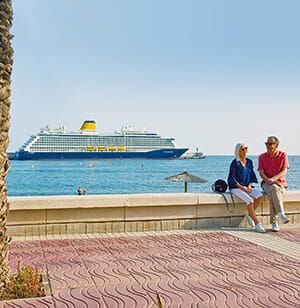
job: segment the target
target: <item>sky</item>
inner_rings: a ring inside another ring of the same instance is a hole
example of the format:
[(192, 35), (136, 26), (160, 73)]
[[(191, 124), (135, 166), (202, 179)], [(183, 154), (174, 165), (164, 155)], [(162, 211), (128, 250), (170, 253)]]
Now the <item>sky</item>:
[(13, 0), (14, 22), (12, 29), (14, 54), (10, 140), (10, 151), (16, 150), (32, 135), (48, 124), (54, 128), (64, 124), (69, 131), (78, 130), (85, 119), (96, 120), (99, 132), (113, 132), (125, 125), (157, 132), (166, 137), (174, 137), (178, 147), (188, 147), (193, 151), (197, 148), (206, 154), (233, 154), (235, 143), (246, 142), (250, 153), (255, 155), (265, 151), (264, 143), (268, 135), (279, 136), (281, 149), (291, 154), (300, 154), (300, 146), (297, 141), (300, 128), (300, 59), (299, 20), (300, 0), (254, 0), (250, 1), (232, 0), (42, 0)]

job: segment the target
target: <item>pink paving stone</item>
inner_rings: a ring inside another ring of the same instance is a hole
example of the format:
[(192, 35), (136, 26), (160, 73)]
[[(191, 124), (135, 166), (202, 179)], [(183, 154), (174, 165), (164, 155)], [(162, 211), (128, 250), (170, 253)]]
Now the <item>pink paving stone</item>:
[(76, 255), (86, 261), (87, 260), (92, 260), (90, 261), (97, 260), (105, 260), (105, 258), (110, 258), (111, 260), (111, 255), (108, 251), (108, 250), (104, 248), (100, 248), (96, 246), (89, 246), (87, 247), (81, 246), (77, 248), (76, 249)]
[(60, 308), (67, 307), (75, 307), (73, 308), (87, 307), (92, 308), (105, 307), (105, 303), (95, 287), (87, 287), (89, 288), (66, 289), (56, 290), (53, 295), (55, 305)]
[(10, 251), (14, 251), (14, 254), (9, 253), (9, 261), (12, 267), (12, 268), (16, 268), (19, 261), (20, 261), (22, 265), (29, 265), (35, 267), (35, 266), (39, 267), (43, 267), (43, 261), (42, 263), (39, 261), (43, 260), (43, 251), (41, 247), (41, 245), (39, 241), (33, 241), (23, 242), (17, 241), (19, 242), (12, 242), (10, 246)]
[(21, 301), (21, 299), (13, 301), (8, 301), (4, 304), (1, 305), (1, 302), (0, 304), (0, 308), (30, 308), (34, 307), (43, 308), (50, 308), (55, 307), (53, 298), (51, 297), (43, 297), (45, 298), (40, 298), (22, 299)]
[(49, 241), (49, 245), (44, 241), (27, 244), (21, 242), (17, 245), (12, 246), (11, 255), (11, 263), (15, 257), (22, 254), (22, 249), (27, 249), (27, 253), (41, 247), (43, 253), (33, 257), (35, 262), (44, 263), (48, 269), (49, 279), (53, 294), (53, 302), (55, 307), (146, 307), (155, 307), (156, 292), (160, 293), (167, 307), (247, 307), (251, 306), (264, 307), (295, 307), (300, 306), (300, 262), (233, 236), (220, 232), (211, 232), (180, 235), (130, 237), (99, 238), (90, 240), (82, 240), (78, 239)]
[(97, 247), (99, 249), (104, 248), (102, 243), (100, 239), (98, 238), (94, 238), (90, 239), (70, 239), (70, 244), (74, 247), (78, 248), (79, 247)]
[(58, 265), (47, 265), (49, 279), (52, 290), (66, 288), (86, 287), (94, 285), (94, 283), (89, 274), (83, 263), (79, 264), (75, 264), (71, 262), (67, 263), (69, 264), (64, 264), (64, 266)]
[(71, 239), (65, 239), (61, 240), (47, 240), (37, 241), (40, 242), (41, 247), (45, 250), (48, 248), (60, 248), (58, 247), (67, 248), (68, 246), (72, 246), (71, 243)]

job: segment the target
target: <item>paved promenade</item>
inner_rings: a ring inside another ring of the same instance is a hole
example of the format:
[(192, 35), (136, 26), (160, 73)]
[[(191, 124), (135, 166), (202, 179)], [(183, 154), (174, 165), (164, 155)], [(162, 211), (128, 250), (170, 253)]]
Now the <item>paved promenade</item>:
[(35, 266), (47, 273), (50, 285), (51, 295), (44, 298), (10, 301), (1, 307), (72, 307), (76, 308), (87, 307), (126, 307), (131, 308), (156, 307), (156, 295), (158, 291), (164, 302), (164, 307), (280, 307), (300, 307), (300, 227), (285, 227), (278, 233), (258, 234), (245, 229), (227, 229), (212, 231), (182, 231), (100, 235), (82, 236), (57, 239), (14, 240), (11, 245), (10, 266), (15, 270), (19, 259), (25, 264)]

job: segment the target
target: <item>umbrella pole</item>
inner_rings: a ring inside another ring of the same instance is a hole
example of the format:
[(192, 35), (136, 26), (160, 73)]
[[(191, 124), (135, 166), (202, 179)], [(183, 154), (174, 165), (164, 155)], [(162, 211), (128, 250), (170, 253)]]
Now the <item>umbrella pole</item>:
[(184, 182), (184, 192), (187, 192), (187, 182)]

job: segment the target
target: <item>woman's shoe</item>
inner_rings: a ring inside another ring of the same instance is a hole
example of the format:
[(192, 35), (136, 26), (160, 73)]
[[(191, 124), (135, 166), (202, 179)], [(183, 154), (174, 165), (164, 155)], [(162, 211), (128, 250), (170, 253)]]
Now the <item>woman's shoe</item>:
[(278, 223), (275, 221), (272, 223), (272, 231), (274, 232), (278, 232), (280, 230), (279, 227)]
[(254, 228), (255, 232), (261, 233), (265, 233), (266, 232), (261, 223), (257, 223), (259, 224), (255, 225), (255, 230)]
[(252, 218), (251, 218), (249, 214), (244, 215), (246, 216), (247, 221), (250, 226), (254, 228), (255, 227), (255, 223)]

